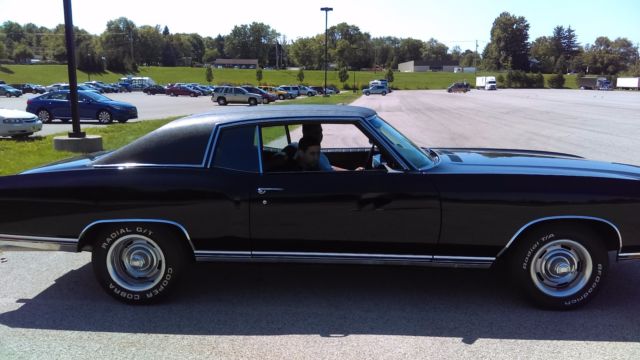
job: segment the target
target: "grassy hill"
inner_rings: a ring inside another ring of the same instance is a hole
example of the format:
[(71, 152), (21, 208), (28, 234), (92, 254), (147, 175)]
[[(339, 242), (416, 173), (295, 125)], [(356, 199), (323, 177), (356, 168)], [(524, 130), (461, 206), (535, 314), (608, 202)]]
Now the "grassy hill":
[[(46, 85), (57, 82), (67, 82), (67, 67), (63, 65), (0, 65), (0, 79), (8, 83), (36, 83)], [(393, 86), (399, 89), (413, 90), (418, 89), (444, 89), (453, 82), (465, 80), (473, 85), (475, 81), (476, 74), (468, 73), (429, 72), (425, 73), (403, 73), (395, 72)], [(147, 76), (153, 78), (157, 83), (162, 84), (178, 82), (194, 82), (205, 83), (205, 72), (204, 68), (178, 67), (141, 67), (138, 76)], [(214, 84), (226, 83), (237, 84), (256, 84), (255, 70), (225, 69), (214, 69)], [(279, 70), (264, 70), (262, 83), (273, 85), (298, 84), (297, 71)], [(367, 85), (370, 80), (384, 78), (384, 72), (370, 72), (356, 71), (355, 76), (356, 85)], [(324, 71), (308, 70), (305, 74), (304, 84), (321, 86), (324, 81)], [(90, 76), (91, 80), (98, 80), (108, 82), (114, 82), (124, 75), (115, 73), (107, 72), (103, 74)], [(328, 71), (328, 84), (340, 85), (337, 71)], [(576, 88), (575, 76), (567, 74), (565, 87)], [(86, 81), (90, 78), (86, 73), (78, 71), (78, 80), (82, 82)], [(354, 72), (349, 72), (350, 77), (347, 82), (351, 87), (354, 83)], [(497, 75), (497, 72), (481, 73), (477, 75)]]

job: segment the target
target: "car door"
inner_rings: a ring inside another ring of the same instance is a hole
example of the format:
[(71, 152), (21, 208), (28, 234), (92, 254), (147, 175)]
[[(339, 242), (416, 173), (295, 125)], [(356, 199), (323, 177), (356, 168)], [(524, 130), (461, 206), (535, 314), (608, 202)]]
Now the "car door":
[(309, 256), (332, 257), (353, 254), (357, 257), (369, 256), (376, 257), (417, 255), (426, 258), (435, 253), (440, 229), (440, 203), (437, 191), (426, 175), (418, 172), (404, 171), (371, 170), (367, 171), (299, 172), (264, 172), (256, 178), (255, 186), (252, 190), (251, 207), (251, 225), (253, 256)]
[(79, 115), (81, 119), (94, 119), (97, 117), (98, 105), (95, 101), (85, 94), (79, 93), (79, 104), (78, 102), (79, 110)]
[(70, 103), (68, 99), (68, 92), (59, 92), (51, 95), (49, 98), (47, 106), (48, 110), (51, 112), (54, 118), (70, 118), (71, 116)]
[(248, 96), (248, 91), (245, 90), (240, 88), (234, 88), (233, 91), (234, 97), (233, 102), (240, 103), (244, 103), (248, 102), (249, 94)]

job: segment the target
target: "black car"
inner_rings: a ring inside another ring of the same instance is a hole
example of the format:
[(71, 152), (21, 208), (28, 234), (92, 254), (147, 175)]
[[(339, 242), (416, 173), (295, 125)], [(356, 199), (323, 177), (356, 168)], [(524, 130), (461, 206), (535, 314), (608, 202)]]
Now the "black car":
[(163, 86), (157, 85), (152, 85), (145, 87), (143, 90), (144, 93), (148, 95), (165, 94), (166, 90)]
[(447, 89), (448, 94), (449, 93), (456, 92), (461, 92), (465, 93), (469, 91), (470, 91), (470, 86), (468, 83), (464, 82), (458, 82), (451, 84)]
[(46, 92), (46, 88), (44, 86), (31, 84), (11, 84), (11, 87), (22, 91), (22, 93), (44, 94)]
[[(349, 106), (286, 106), (251, 108), (229, 108), (176, 120), (118, 150), (57, 163), (0, 179), (0, 247), (92, 252), (92, 262), (97, 279), (108, 294), (128, 303), (149, 303), (168, 294), (193, 261), (275, 261), (420, 265), (483, 268), (494, 267), (509, 274), (527, 297), (545, 308), (572, 309), (590, 301), (601, 288), (608, 273), (609, 251), (616, 254), (618, 260), (640, 260), (640, 167), (587, 160), (574, 155), (528, 150), (418, 147), (369, 109)], [(319, 143), (334, 143), (333, 136), (344, 136), (355, 145), (320, 150)], [(346, 171), (318, 171), (317, 166), (324, 156), (333, 168)], [(301, 127), (315, 132), (300, 141), (292, 135)]]

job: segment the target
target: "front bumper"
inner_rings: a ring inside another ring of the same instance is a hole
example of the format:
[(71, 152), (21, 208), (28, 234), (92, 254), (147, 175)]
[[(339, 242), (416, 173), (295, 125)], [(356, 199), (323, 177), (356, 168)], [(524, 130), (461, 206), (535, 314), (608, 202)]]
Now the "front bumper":
[(113, 118), (116, 120), (125, 120), (134, 119), (138, 117), (137, 107), (132, 109), (120, 110), (115, 110), (113, 113)]
[(0, 136), (12, 136), (26, 134), (34, 133), (42, 130), (42, 123), (39, 119), (38, 121), (25, 123), (25, 122), (17, 124), (6, 124), (0, 123)]

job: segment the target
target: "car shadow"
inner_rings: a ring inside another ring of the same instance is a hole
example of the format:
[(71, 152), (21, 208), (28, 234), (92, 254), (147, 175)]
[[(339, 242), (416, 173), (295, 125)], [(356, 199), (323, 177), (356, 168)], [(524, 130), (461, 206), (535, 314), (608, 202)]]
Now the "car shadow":
[(224, 264), (197, 264), (172, 297), (157, 305), (137, 306), (122, 304), (104, 293), (95, 280), (90, 263), (61, 277), (54, 284), (32, 299), (22, 299), (23, 306), (14, 311), (0, 314), (0, 324), (13, 328), (106, 332), (200, 335), (292, 335), (309, 334), (330, 337), (341, 337), (360, 334), (453, 337), (470, 344), (479, 339), (508, 339), (640, 342), (640, 307), (636, 305), (640, 290), (640, 264), (619, 264), (612, 267), (608, 283), (598, 297), (584, 308), (568, 312), (539, 310), (520, 298), (501, 277), (490, 271), (454, 269), (336, 265), (264, 264)]

